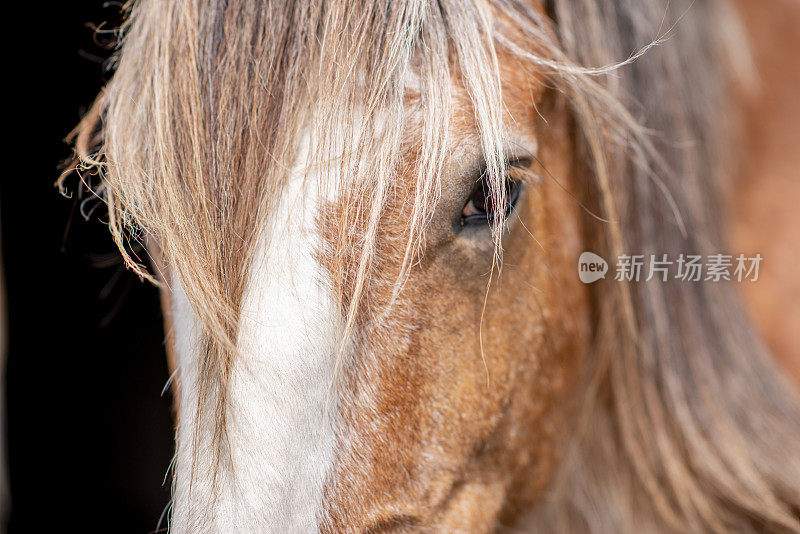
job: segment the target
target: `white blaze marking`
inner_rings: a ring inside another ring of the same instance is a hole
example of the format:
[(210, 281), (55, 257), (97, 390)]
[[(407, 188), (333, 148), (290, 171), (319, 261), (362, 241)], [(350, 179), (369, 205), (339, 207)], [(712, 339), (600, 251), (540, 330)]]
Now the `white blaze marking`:
[[(207, 436), (201, 438), (198, 464), (192, 473), (193, 438), (197, 417), (198, 340), (196, 321), (179, 283), (174, 289), (173, 314), (181, 396), (181, 411), (177, 437), (172, 532), (182, 534), (192, 532), (250, 533), (318, 532), (323, 499), (323, 483), (333, 460), (334, 442), (335, 399), (329, 392), (338, 340), (342, 330), (341, 315), (332, 298), (326, 275), (314, 255), (320, 250), (321, 242), (315, 219), (320, 205), (316, 176), (309, 175), (305, 181), (296, 175), (282, 192), (280, 205), (270, 212), (254, 254), (243, 302), (238, 344), (241, 355), (232, 368), (227, 416), (227, 430), (231, 464), (224, 459), (216, 482), (219, 492), (211, 514), (207, 514), (212, 486)], [(213, 413), (203, 413), (212, 421)]]

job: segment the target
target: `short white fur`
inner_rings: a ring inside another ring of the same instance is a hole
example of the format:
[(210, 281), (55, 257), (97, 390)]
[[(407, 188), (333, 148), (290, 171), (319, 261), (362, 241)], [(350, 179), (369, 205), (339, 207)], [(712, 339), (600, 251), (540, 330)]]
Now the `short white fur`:
[[(282, 192), (280, 202), (270, 213), (256, 247), (243, 300), (238, 345), (240, 356), (234, 359), (228, 399), (226, 428), (229, 453), (214, 482), (203, 448), (211, 441), (202, 435), (195, 445), (198, 362), (199, 351), (196, 321), (179, 283), (173, 289), (173, 309), (181, 408), (177, 439), (171, 532), (179, 534), (202, 532), (249, 533), (316, 532), (324, 519), (323, 486), (333, 461), (335, 440), (333, 426), (336, 403), (330, 388), (338, 345), (343, 329), (340, 310), (336, 307), (325, 272), (315, 257), (322, 244), (316, 221), (321, 202), (317, 177), (295, 172)], [(201, 447), (197, 465), (193, 465), (194, 446)], [(217, 485), (217, 500), (210, 506), (213, 485)]]

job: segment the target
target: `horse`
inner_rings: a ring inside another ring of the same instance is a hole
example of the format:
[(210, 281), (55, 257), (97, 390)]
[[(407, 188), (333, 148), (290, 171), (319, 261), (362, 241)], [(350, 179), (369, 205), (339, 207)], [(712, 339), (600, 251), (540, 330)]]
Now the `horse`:
[[(176, 434), (169, 530), (175, 532), (800, 532), (800, 400), (748, 319), (734, 282), (580, 280), (575, 268), (584, 250), (609, 260), (628, 253), (712, 255), (726, 247), (724, 193), (740, 152), (733, 144), (737, 87), (750, 84), (752, 57), (740, 38), (742, 22), (733, 6), (723, 1), (602, 0), (318, 0), (141, 0), (128, 7), (112, 77), (74, 133), (78, 174), (107, 202), (110, 232), (129, 268), (160, 287), (176, 405)], [(151, 260), (148, 268), (131, 245), (143, 243)]]

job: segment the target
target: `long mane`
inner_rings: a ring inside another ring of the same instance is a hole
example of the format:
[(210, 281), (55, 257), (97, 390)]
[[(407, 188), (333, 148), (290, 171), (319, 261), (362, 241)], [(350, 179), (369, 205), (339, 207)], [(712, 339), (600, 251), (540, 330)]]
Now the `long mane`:
[[(216, 432), (212, 448), (224, 457), (225, 395), (230, 360), (235, 357), (240, 303), (259, 223), (284, 185), (298, 141), (305, 134), (317, 148), (312, 164), (342, 175), (348, 209), (369, 213), (364, 228), (340, 229), (339, 248), (331, 253), (340, 273), (356, 273), (358, 288), (368, 281), (382, 207), (391, 193), (401, 157), (405, 87), (412, 73), (426, 119), (403, 273), (413, 266), (438, 189), (438, 176), (448, 150), (447, 126), (452, 108), (447, 89), (455, 72), (470, 93), (492, 184), (502, 194), (502, 94), (497, 51), (512, 54), (541, 72), (552, 89), (568, 100), (573, 120), (573, 138), (593, 209), (607, 223), (586, 222), (586, 239), (611, 258), (620, 253), (710, 253), (725, 250), (719, 201), (731, 155), (726, 149), (726, 72), (747, 52), (729, 44), (724, 36), (735, 19), (722, 2), (551, 0), (545, 16), (526, 1), (398, 1), (328, 2), (241, 0), (141, 0), (134, 5), (124, 28), (114, 76), (75, 134), (84, 179), (95, 173), (109, 206), (111, 231), (130, 267), (149, 277), (124, 246), (129, 239), (146, 235), (184, 288), (204, 331), (200, 402), (214, 405)], [(782, 377), (746, 319), (730, 284), (599, 285), (593, 295), (596, 338), (587, 377), (582, 425), (550, 496), (529, 516), (530, 528), (545, 531), (800, 531), (800, 401)], [(348, 325), (358, 312), (358, 295), (348, 307)], [(355, 247), (360, 251), (353, 265), (343, 251)]]

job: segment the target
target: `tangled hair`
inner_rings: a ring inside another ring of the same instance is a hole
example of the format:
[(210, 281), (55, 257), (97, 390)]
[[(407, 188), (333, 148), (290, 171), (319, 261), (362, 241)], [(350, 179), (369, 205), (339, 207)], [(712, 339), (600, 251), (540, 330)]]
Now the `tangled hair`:
[[(420, 95), (424, 124), (405, 259), (397, 284), (397, 292), (419, 253), (426, 225), (438, 197), (440, 172), (449, 148), (450, 84), (458, 77), (471, 97), (495, 202), (504, 205), (502, 94), (497, 55), (499, 49), (534, 67), (570, 105), (578, 165), (605, 225), (587, 225), (587, 239), (603, 253), (710, 253), (724, 245), (717, 201), (724, 177), (725, 73), (745, 55), (725, 38), (735, 21), (723, 1), (655, 0), (550, 0), (544, 13), (523, 0), (280, 1), (270, 0), (140, 0), (130, 11), (116, 59), (116, 74), (75, 131), (80, 173), (99, 173), (101, 191), (109, 206), (111, 232), (129, 266), (145, 278), (150, 276), (125, 248), (127, 237), (146, 235), (184, 289), (202, 328), (200, 401), (214, 406), (217, 449), (225, 448), (225, 392), (236, 345), (241, 299), (258, 229), (284, 185), (301, 137), (308, 137), (313, 148), (307, 167), (321, 167), (322, 180), (341, 174), (342, 222), (362, 213), (363, 226), (337, 225), (338, 244), (329, 258), (339, 274), (354, 273), (356, 291), (347, 308), (347, 327), (352, 330), (365, 284), (369, 282), (382, 209), (397, 182), (408, 81)], [(580, 430), (549, 498), (528, 517), (530, 529), (545, 531), (800, 532), (800, 405), (747, 322), (729, 284), (600, 284), (593, 293), (595, 341)], [(502, 220), (493, 221), (499, 262)], [(361, 250), (354, 261), (346, 250)]]

